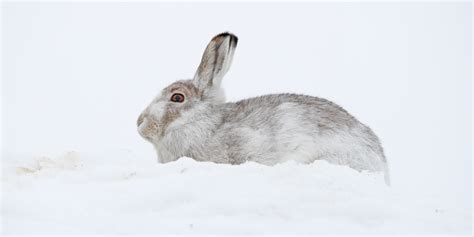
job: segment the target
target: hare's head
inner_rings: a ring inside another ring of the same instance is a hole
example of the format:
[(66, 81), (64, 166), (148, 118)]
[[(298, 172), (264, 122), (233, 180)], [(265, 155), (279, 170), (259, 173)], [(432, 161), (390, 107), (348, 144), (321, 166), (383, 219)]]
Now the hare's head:
[(233, 55), (238, 41), (237, 37), (229, 33), (223, 33), (214, 37), (207, 46), (203, 55), (201, 62), (193, 79), (177, 81), (162, 90), (161, 92), (142, 113), (139, 117), (137, 123), (139, 134), (151, 142), (156, 141), (164, 135), (167, 129), (174, 121), (187, 112), (206, 104), (219, 103), (224, 101), (223, 91), (220, 86), (223, 77), (230, 67)]

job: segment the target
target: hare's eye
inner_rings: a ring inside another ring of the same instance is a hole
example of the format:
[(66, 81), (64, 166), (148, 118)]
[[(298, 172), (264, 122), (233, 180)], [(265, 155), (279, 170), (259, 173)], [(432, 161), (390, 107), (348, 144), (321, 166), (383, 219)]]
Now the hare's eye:
[(180, 103), (184, 102), (185, 97), (184, 96), (183, 94), (179, 93), (175, 93), (171, 96), (170, 100), (173, 102), (177, 102)]

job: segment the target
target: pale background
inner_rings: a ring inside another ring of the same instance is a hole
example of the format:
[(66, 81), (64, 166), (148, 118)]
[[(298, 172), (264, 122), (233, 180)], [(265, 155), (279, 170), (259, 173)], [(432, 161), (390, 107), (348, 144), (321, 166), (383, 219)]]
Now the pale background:
[(3, 159), (19, 154), (32, 155), (70, 151), (87, 151), (130, 150), (143, 159), (156, 159), (152, 147), (136, 133), (135, 119), (159, 90), (176, 79), (189, 78), (194, 74), (204, 48), (213, 35), (225, 31), (234, 32), (240, 39), (232, 67), (223, 83), (230, 101), (268, 93), (285, 92), (301, 93), (323, 97), (338, 103), (375, 131), (382, 140), (391, 168), (393, 185), (409, 187), (413, 190), (442, 190), (462, 207), (471, 208), (472, 188), (472, 123), (472, 74), (472, 39), (471, 4), (420, 3), (416, 4), (382, 3), (198, 3), (95, 3), (73, 4), (59, 3), (17, 4), (5, 3), (2, 10), (3, 29), (2, 120)]

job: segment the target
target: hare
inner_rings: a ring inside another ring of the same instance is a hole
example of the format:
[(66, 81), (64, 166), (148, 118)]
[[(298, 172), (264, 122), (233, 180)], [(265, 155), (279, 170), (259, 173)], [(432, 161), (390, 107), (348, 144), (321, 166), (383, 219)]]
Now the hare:
[(158, 162), (163, 163), (174, 161), (184, 156), (200, 161), (209, 161), (217, 163), (239, 164), (249, 161), (270, 165), (290, 160), (303, 163), (308, 163), (322, 159), (334, 164), (345, 165), (357, 170), (383, 171), (388, 184), (389, 179), (387, 162), (380, 141), (370, 128), (360, 122), (341, 107), (328, 100), (311, 96), (292, 94), (271, 94), (234, 102), (225, 102), (223, 90), (220, 86), (222, 79), (230, 67), (238, 40), (236, 36), (230, 33), (222, 33), (212, 38), (205, 50), (201, 62), (193, 79), (177, 81), (163, 89), (139, 117), (137, 123), (139, 134), (153, 144), (157, 152)]

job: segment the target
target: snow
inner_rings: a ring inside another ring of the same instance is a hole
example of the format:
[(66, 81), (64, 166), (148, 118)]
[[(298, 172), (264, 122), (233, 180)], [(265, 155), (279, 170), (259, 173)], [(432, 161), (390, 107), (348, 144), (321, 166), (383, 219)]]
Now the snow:
[(4, 195), (2, 215), (3, 234), (314, 234), (368, 234), (377, 233), (404, 234), (449, 234), (470, 233), (470, 211), (446, 200), (446, 196), (438, 194), (416, 193), (384, 185), (383, 174), (354, 171), (347, 167), (333, 165), (321, 160), (307, 166), (289, 162), (270, 167), (254, 163), (246, 163), (238, 166), (199, 162), (186, 158), (167, 164), (158, 164), (150, 159), (139, 157), (131, 151), (100, 152), (70, 152), (56, 156), (8, 159), (4, 162), (2, 184)]

